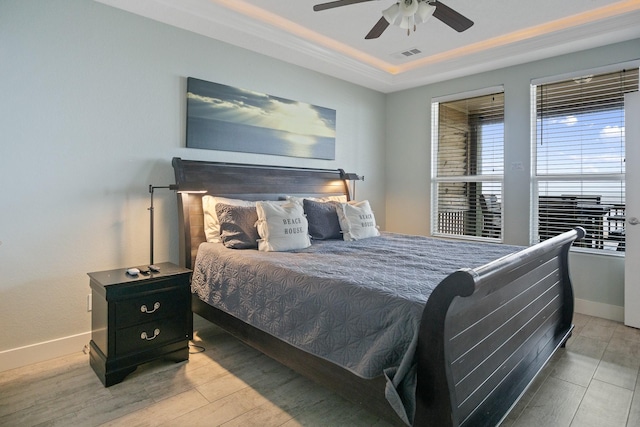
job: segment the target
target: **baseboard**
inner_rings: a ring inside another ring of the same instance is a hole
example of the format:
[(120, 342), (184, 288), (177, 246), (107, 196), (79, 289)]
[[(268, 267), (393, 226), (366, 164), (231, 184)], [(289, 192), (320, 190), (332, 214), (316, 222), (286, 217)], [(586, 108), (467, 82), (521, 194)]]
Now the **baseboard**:
[(624, 322), (624, 307), (602, 303), (579, 299), (575, 299), (575, 312), (583, 314), (621, 322)]
[(4, 351), (0, 351), (0, 372), (48, 360), (83, 350), (84, 346), (89, 344), (91, 337), (91, 332), (88, 332), (79, 334), (48, 341), (34, 344)]
[[(71, 354), (75, 352), (82, 351), (85, 345), (88, 346), (91, 339), (91, 331), (79, 334), (17, 348), (3, 351), (0, 351), (0, 372), (40, 362)], [(194, 315), (194, 330), (204, 329), (213, 326), (210, 322), (198, 316)]]

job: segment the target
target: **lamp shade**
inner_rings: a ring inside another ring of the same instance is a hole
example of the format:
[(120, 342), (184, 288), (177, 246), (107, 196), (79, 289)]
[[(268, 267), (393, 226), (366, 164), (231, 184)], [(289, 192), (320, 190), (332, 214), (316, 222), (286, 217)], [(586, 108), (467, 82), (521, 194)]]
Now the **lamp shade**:
[(201, 183), (184, 183), (179, 185), (175, 185), (175, 186), (174, 190), (178, 192), (179, 193), (197, 193), (202, 194), (207, 193), (207, 189), (206, 191)]
[(399, 17), (400, 13), (400, 3), (396, 3), (391, 6), (383, 11), (382, 14), (383, 16), (390, 24), (397, 25), (395, 21)]
[(423, 23), (427, 21), (431, 17), (435, 11), (436, 7), (432, 5), (427, 2), (421, 2), (418, 8), (417, 15), (416, 23)]
[(413, 27), (414, 25), (414, 19), (413, 15), (409, 15), (411, 16), (402, 16), (401, 20), (400, 21), (399, 27), (403, 29), (409, 29)]
[(419, 0), (412, 0), (408, 2), (404, 1), (400, 3), (400, 9), (403, 16), (407, 17), (411, 17), (415, 15), (418, 10), (420, 2)]
[(355, 173), (348, 173), (341, 169), (339, 169), (341, 177), (341, 179), (345, 180), (354, 181), (359, 180), (363, 180), (363, 177), (360, 176)]

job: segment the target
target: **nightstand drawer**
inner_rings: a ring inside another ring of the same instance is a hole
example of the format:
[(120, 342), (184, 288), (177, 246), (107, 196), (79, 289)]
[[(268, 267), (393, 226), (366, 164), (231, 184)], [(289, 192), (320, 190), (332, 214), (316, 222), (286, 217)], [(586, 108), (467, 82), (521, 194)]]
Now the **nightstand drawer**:
[(188, 335), (188, 331), (187, 322), (182, 315), (177, 317), (167, 318), (122, 329), (116, 330), (116, 356), (143, 351), (157, 347), (173, 341), (177, 341), (181, 339), (187, 339)]
[(121, 328), (172, 316), (184, 313), (184, 307), (188, 305), (188, 294), (183, 288), (170, 291), (162, 292), (158, 292), (126, 300), (116, 302), (116, 327)]

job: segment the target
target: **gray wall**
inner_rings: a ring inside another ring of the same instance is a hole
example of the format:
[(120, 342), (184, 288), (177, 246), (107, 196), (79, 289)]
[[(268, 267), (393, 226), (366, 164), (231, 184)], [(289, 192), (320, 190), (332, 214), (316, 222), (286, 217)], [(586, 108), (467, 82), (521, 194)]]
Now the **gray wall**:
[[(525, 245), (529, 244), (530, 200), (530, 83), (532, 79), (557, 75), (640, 59), (640, 39), (627, 42), (502, 69), (395, 93), (387, 96), (386, 203), (386, 230), (416, 234), (429, 235), (431, 156), (430, 144), (431, 126), (431, 98), (503, 85), (505, 93), (505, 137), (504, 222), (506, 243)], [(574, 286), (580, 309), (608, 317), (619, 317), (624, 303), (624, 259), (616, 256), (573, 254), (571, 258)], [(524, 171), (511, 171), (511, 162), (522, 162)]]
[[(50, 1), (6, 0), (0, 1), (0, 181), (2, 185), (0, 217), (0, 352), (90, 331), (90, 316), (85, 305), (89, 290), (87, 272), (149, 263), (148, 184), (165, 185), (174, 182), (170, 159), (175, 156), (191, 159), (343, 169), (365, 175), (366, 181), (358, 185), (358, 197), (370, 199), (379, 222), (384, 226), (384, 137), (385, 95), (87, 0)], [(188, 149), (184, 148), (187, 75), (335, 109), (337, 113), (336, 161), (328, 161)], [(178, 261), (176, 196), (167, 190), (157, 190), (154, 197), (156, 218), (156, 261)]]

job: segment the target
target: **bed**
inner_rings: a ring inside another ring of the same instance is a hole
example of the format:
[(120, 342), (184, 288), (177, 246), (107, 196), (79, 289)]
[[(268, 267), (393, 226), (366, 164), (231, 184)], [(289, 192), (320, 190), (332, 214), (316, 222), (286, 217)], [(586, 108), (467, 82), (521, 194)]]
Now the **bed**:
[[(585, 235), (580, 227), (528, 248), (491, 244), (479, 244), (390, 233), (355, 241), (314, 241), (311, 247), (290, 252), (266, 252), (225, 248), (221, 243), (207, 243), (201, 194), (178, 192), (180, 257), (182, 266), (192, 269), (193, 311), (271, 357), (397, 425), (436, 426), (491, 426), (499, 424), (559, 347), (564, 345), (572, 332), (573, 295), (568, 268), (568, 252), (573, 242)], [(285, 196), (304, 197), (349, 196), (348, 184), (340, 170), (315, 169), (196, 161), (174, 158), (172, 162), (178, 187), (207, 190), (207, 194), (250, 201), (281, 201)], [(233, 273), (208, 289), (204, 282), (220, 278), (223, 270)], [(321, 323), (331, 327), (314, 335)], [(330, 302), (322, 299), (321, 292), (332, 294)], [(232, 301), (244, 304), (234, 312)], [(379, 348), (380, 336), (385, 342), (385, 351)], [(398, 289), (406, 287), (411, 297)], [(338, 308), (326, 316), (329, 307)], [(275, 304), (290, 304), (288, 309)], [(261, 307), (249, 306), (260, 301)], [(408, 251), (406, 245), (418, 248)]]

